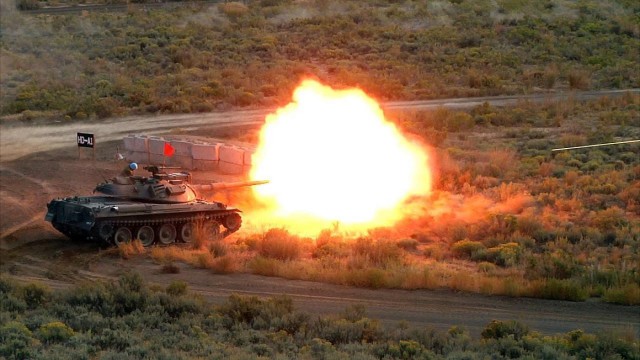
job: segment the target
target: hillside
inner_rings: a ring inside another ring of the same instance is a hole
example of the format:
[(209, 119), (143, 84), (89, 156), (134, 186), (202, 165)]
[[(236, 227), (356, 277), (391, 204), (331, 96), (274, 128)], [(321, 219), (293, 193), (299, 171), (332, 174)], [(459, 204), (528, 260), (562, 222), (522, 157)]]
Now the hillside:
[(232, 107), (269, 106), (285, 103), (302, 77), (313, 77), (335, 87), (357, 86), (381, 100), (408, 100), (582, 89), (640, 87), (639, 57), (640, 31), (637, 25), (638, 3), (631, 1), (610, 2), (553, 0), (543, 1), (373, 1), (292, 1), (280, 0), (222, 4), (178, 5), (156, 8), (132, 7), (126, 12), (84, 12), (67, 15), (31, 15), (16, 11), (16, 3), (2, 2), (1, 65), (0, 105), (2, 115), (20, 114), (25, 119), (45, 116), (63, 118), (106, 117), (130, 113), (177, 113), (204, 112)]

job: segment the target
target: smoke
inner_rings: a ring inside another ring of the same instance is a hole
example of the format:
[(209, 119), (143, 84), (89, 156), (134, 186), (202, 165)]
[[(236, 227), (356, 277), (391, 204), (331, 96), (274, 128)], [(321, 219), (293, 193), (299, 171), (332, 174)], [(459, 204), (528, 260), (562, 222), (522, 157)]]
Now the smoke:
[(347, 239), (362, 236), (382, 236), (389, 240), (397, 240), (413, 237), (426, 236), (430, 241), (449, 242), (469, 236), (471, 232), (480, 231), (487, 227), (491, 216), (517, 215), (535, 212), (533, 197), (525, 192), (515, 194), (504, 200), (496, 199), (483, 194), (464, 195), (445, 191), (435, 191), (430, 196), (410, 198), (402, 207), (403, 219), (392, 226), (378, 226), (372, 223), (365, 226), (351, 226), (335, 221), (330, 221), (297, 215), (282, 219), (273, 216), (269, 207), (257, 200), (249, 190), (229, 195), (217, 194), (215, 200), (224, 202), (243, 211), (244, 222), (242, 231), (247, 234), (264, 232), (271, 228), (284, 228), (296, 235), (316, 238), (322, 230), (329, 229), (336, 235), (340, 235)]

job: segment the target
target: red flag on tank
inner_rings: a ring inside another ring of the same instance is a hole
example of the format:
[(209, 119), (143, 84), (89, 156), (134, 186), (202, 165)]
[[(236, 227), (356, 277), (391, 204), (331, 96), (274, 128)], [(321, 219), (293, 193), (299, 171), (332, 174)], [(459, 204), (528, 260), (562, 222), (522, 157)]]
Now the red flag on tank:
[(175, 152), (175, 148), (169, 143), (168, 142), (164, 144), (164, 148), (163, 152), (164, 156), (169, 156), (169, 157), (173, 156)]

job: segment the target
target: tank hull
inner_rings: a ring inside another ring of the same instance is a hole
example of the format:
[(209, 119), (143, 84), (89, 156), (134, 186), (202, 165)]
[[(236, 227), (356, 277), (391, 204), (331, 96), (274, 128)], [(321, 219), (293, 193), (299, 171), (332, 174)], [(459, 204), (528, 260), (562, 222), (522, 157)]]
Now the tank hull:
[(198, 235), (208, 238), (222, 238), (238, 230), (241, 224), (240, 210), (227, 207), (221, 203), (198, 200), (176, 204), (144, 202), (105, 196), (88, 196), (84, 197), (72, 197), (50, 201), (45, 220), (51, 222), (54, 228), (72, 239), (100, 241), (116, 245), (139, 238), (146, 247), (155, 244), (169, 245), (176, 242), (193, 242)]

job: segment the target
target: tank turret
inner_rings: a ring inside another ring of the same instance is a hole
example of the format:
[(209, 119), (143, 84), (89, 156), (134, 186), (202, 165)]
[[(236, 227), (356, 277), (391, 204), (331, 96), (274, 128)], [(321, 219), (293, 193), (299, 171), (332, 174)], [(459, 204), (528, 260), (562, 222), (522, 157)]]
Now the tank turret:
[(191, 174), (187, 172), (165, 173), (159, 166), (148, 166), (143, 169), (151, 172), (150, 176), (121, 175), (97, 185), (94, 190), (95, 196), (73, 197), (53, 200), (47, 205), (48, 209), (45, 220), (50, 221), (57, 230), (72, 238), (102, 240), (116, 245), (138, 239), (147, 247), (155, 243), (167, 245), (177, 241), (192, 242), (196, 236), (204, 236), (208, 238), (218, 238), (227, 236), (240, 228), (242, 222), (239, 209), (228, 207), (223, 203), (203, 200), (200, 193), (212, 193), (267, 183), (267, 181), (252, 181), (227, 183), (191, 184)]
[(151, 177), (135, 176), (119, 176), (100, 184), (94, 189), (94, 193), (138, 201), (146, 201), (156, 203), (186, 203), (201, 198), (200, 194), (205, 192), (210, 193), (219, 191), (228, 190), (257, 185), (267, 183), (267, 181), (252, 181), (225, 183), (224, 182), (196, 185), (191, 183), (191, 174), (186, 172), (166, 173), (160, 172), (160, 168), (156, 166), (150, 166), (143, 168), (151, 172)]

